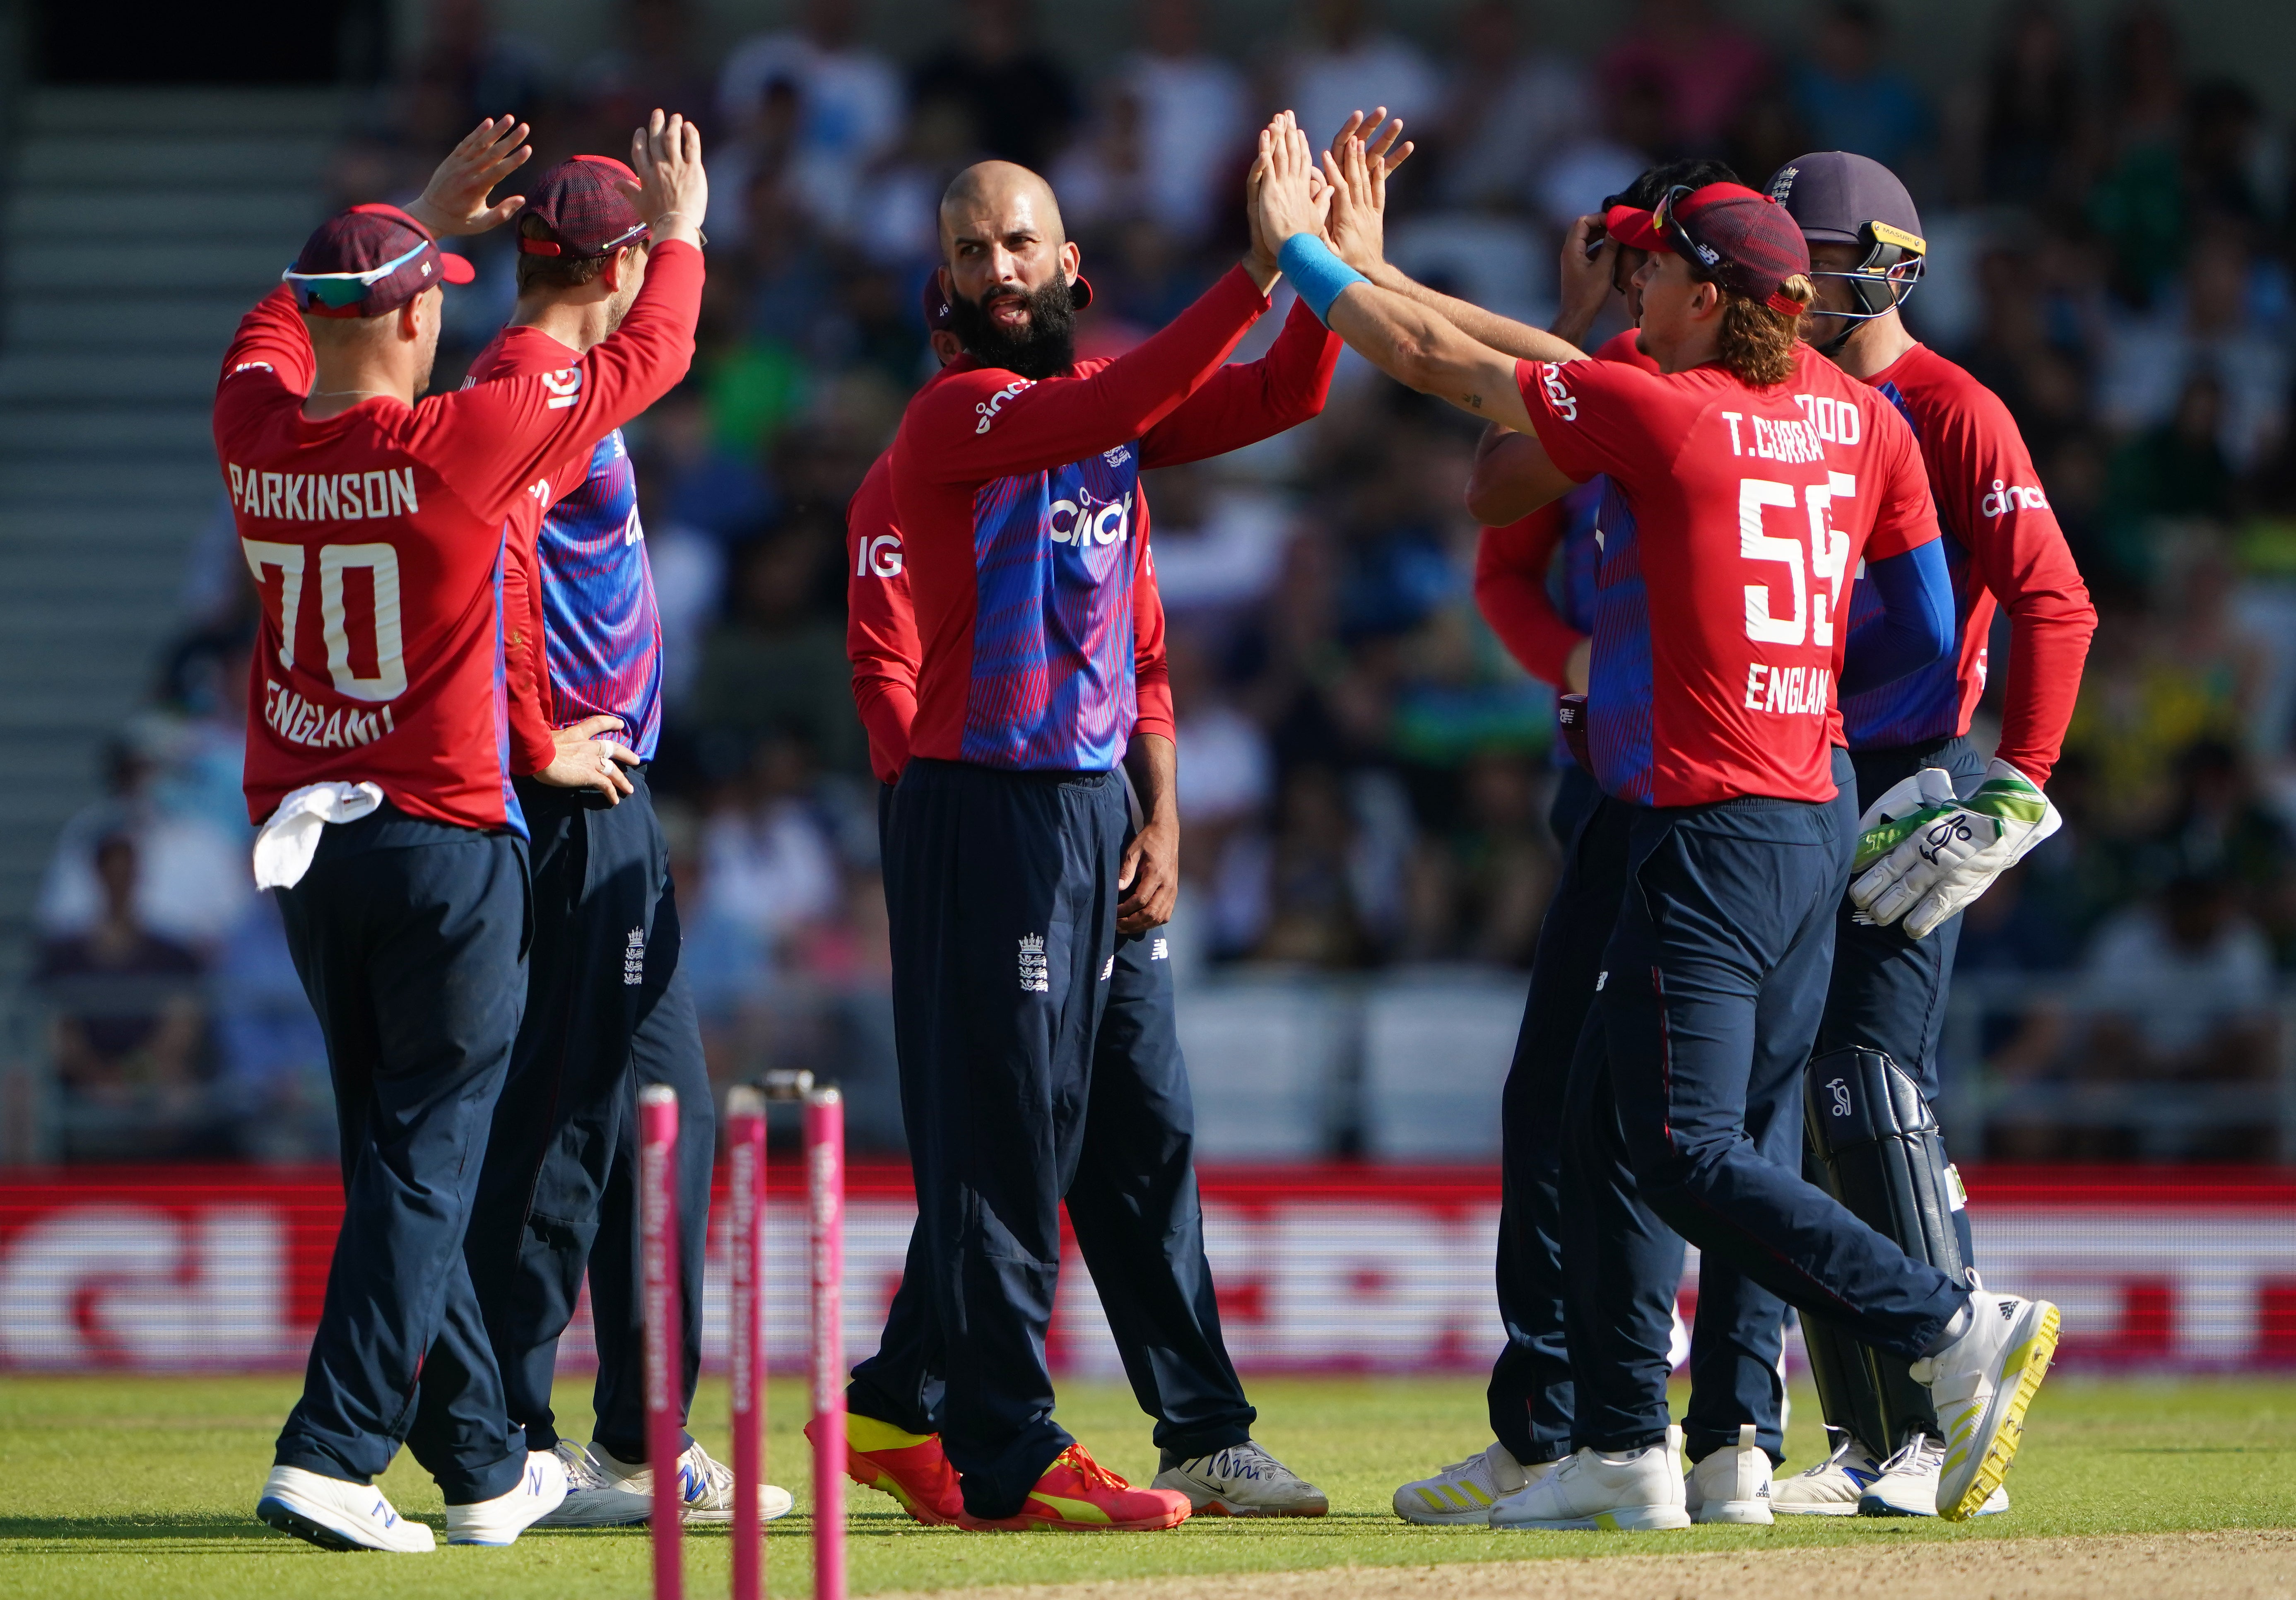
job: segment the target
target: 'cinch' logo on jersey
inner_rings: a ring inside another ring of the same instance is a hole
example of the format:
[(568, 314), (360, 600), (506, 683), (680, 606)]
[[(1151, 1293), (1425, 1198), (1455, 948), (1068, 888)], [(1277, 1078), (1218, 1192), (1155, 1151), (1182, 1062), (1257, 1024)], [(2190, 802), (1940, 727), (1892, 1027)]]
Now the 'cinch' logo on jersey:
[(2030, 510), (2050, 510), (2044, 489), (2037, 486), (2005, 485), (2004, 480), (1993, 480), (1990, 490), (1981, 501), (1981, 514), (1989, 519), (2000, 517), (2011, 509)]
[(1121, 542), (1128, 536), (1132, 496), (1128, 492), (1119, 501), (1098, 502), (1088, 490), (1079, 488), (1075, 499), (1062, 498), (1052, 503), (1047, 518), (1050, 536), (1054, 543), (1082, 546), (1088, 542), (1104, 546)]
[(1575, 397), (1562, 382), (1558, 364), (1547, 363), (1542, 365), (1542, 384), (1554, 408), (1566, 421), (1576, 423), (1578, 407)]
[(988, 402), (976, 404), (976, 411), (980, 416), (975, 435), (984, 434), (988, 431), (996, 416), (1005, 401), (1033, 386), (1033, 381), (1024, 380), (1019, 381), (993, 395)]

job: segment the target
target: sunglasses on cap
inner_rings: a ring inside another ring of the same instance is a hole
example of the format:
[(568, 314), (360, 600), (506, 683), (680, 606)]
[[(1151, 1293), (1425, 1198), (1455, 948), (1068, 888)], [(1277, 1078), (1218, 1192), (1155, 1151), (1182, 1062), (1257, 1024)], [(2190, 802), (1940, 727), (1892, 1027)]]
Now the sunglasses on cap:
[(292, 286), (299, 306), (308, 306), (313, 299), (336, 310), (365, 300), (370, 289), (376, 283), (391, 275), (432, 247), (431, 241), (425, 240), (400, 256), (380, 266), (362, 271), (320, 274), (298, 274), (291, 266), (282, 275), (283, 281)]
[[(584, 258), (607, 256), (627, 245), (637, 242), (651, 242), (651, 226), (642, 222), (585, 253)], [(559, 257), (570, 254), (564, 247), (554, 242), (520, 235), (517, 242), (519, 253), (546, 257)]]

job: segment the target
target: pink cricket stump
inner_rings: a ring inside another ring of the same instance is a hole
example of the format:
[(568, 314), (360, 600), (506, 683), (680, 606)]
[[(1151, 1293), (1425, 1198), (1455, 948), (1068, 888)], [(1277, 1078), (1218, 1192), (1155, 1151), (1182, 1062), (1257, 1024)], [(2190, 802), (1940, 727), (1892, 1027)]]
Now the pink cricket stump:
[(765, 1473), (762, 1442), (766, 1401), (766, 1361), (763, 1323), (763, 1258), (767, 1145), (766, 1103), (763, 1095), (753, 1087), (735, 1086), (727, 1100), (730, 1174), (732, 1325), (729, 1343), (734, 1486), (732, 1538), (732, 1600), (761, 1600), (763, 1555), (760, 1490)]
[(682, 1600), (682, 1493), (678, 1461), (683, 1447), (681, 1410), (683, 1336), (678, 1277), (677, 1169), (678, 1104), (673, 1087), (651, 1084), (639, 1091), (640, 1147), (639, 1184), (647, 1445), (654, 1504), (651, 1520), (656, 1600)]
[(843, 1214), (845, 1188), (843, 1109), (840, 1091), (831, 1087), (807, 1095), (804, 1113), (805, 1152), (808, 1178), (811, 1301), (810, 1379), (816, 1437), (814, 1466), (815, 1600), (843, 1600), (846, 1593), (844, 1492), (846, 1431), (841, 1308)]

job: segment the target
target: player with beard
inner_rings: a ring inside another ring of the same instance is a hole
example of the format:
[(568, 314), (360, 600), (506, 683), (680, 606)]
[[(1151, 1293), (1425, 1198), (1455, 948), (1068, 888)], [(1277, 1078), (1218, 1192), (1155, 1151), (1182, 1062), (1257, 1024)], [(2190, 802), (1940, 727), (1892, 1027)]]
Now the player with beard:
[[(1278, 270), (1265, 241), (1171, 324), (1117, 360), (1077, 362), (1072, 343), (1080, 264), (1048, 185), (1025, 168), (989, 161), (959, 174), (940, 203), (941, 280), (964, 351), (909, 403), (888, 469), (918, 634), (917, 706), (886, 826), (886, 872), (904, 1112), (917, 1196), (925, 1309), (942, 1342), (939, 1442), (960, 1481), (961, 1526), (1168, 1529), (1192, 1513), (1189, 1492), (1134, 1488), (1097, 1465), (1056, 1422), (1044, 1352), (1061, 1256), (1060, 1207), (1085, 1161), (1096, 1107), (1094, 1062), (1120, 935), (1137, 936), (1168, 920), (1177, 887), (1176, 750), (1140, 521), (1138, 472), (1178, 437), (1238, 437), (1267, 423), (1270, 398), (1258, 382), (1212, 383), (1234, 345), (1265, 310)], [(1109, 1175), (1128, 1204), (1180, 1176)], [(1118, 761), (1132, 772), (1143, 816), (1134, 826)], [(1248, 1442), (1248, 1413), (1224, 1424), (1228, 1446)], [(918, 1434), (914, 1415), (872, 1419)]]
[[(1113, 1341), (1143, 1410), (1153, 1418), (1162, 1465), (1153, 1487), (1186, 1493), (1197, 1512), (1248, 1516), (1316, 1516), (1328, 1510), (1328, 1500), (1249, 1437), (1255, 1416), (1226, 1351), (1203, 1242), (1193, 1162), (1193, 1103), (1177, 1030), (1168, 941), (1145, 931), (1119, 935), (1103, 1015), (1095, 1038), (1085, 1139), (1066, 1203), (1080, 1253), (1100, 1294)], [(888, 1492), (921, 1522), (954, 1522), (963, 1512), (958, 1486), (937, 1432), (945, 1364), (928, 1307), (922, 1227), (917, 1228), (877, 1354), (857, 1368), (848, 1399), (848, 1466), (856, 1481)], [(849, 652), (854, 664), (854, 692), (886, 804), (906, 763), (914, 714), (919, 647), (914, 609), (890, 490), (890, 451), (873, 466), (848, 509)], [(1297, 307), (1264, 359), (1226, 365), (1139, 445), (1142, 467), (1152, 470), (1245, 447), (1320, 413), (1340, 345), (1304, 307)], [(1136, 673), (1160, 677), (1161, 610), (1151, 557), (1138, 570)], [(936, 279), (926, 285), (925, 316), (943, 365), (961, 355), (953, 307)], [(1136, 537), (1147, 548), (1150, 520), (1144, 490), (1136, 492)]]

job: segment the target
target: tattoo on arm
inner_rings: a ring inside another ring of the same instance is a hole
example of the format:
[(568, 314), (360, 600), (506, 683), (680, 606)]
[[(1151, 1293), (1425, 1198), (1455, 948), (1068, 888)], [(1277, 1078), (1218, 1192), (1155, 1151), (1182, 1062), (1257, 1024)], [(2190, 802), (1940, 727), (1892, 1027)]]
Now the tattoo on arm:
[(1482, 398), (1479, 395), (1470, 393), (1463, 397), (1464, 403), (1469, 406), (1480, 410), (1483, 406)]

